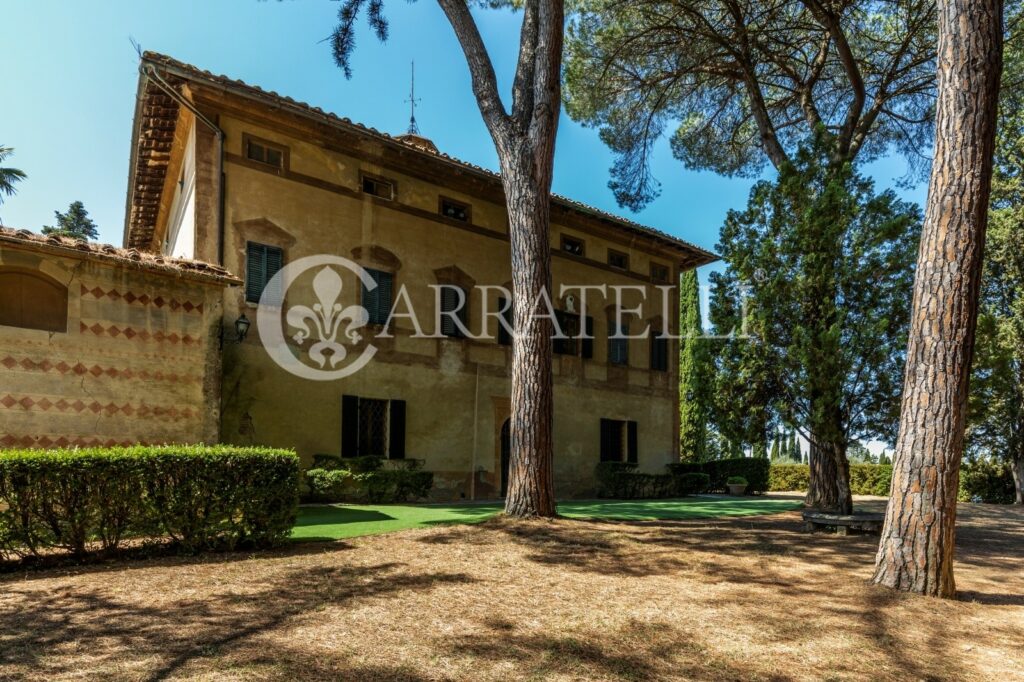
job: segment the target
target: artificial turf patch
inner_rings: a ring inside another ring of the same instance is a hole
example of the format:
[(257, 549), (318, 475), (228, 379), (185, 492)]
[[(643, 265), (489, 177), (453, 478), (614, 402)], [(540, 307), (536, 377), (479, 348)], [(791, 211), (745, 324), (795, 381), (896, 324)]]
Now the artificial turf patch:
[[(335, 540), (436, 525), (478, 523), (499, 514), (503, 507), (501, 503), (480, 503), (476, 504), (384, 505), (315, 505), (302, 507), (291, 538), (298, 540)], [(558, 503), (558, 514), (570, 518), (632, 521), (692, 519), (771, 514), (798, 508), (799, 501), (761, 498), (696, 498), (657, 500), (612, 500), (566, 501)]]

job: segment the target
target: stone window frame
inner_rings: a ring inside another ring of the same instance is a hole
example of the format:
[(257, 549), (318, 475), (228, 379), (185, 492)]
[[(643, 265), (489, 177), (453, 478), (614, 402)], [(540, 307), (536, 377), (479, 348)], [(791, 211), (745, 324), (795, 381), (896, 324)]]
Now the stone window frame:
[[(368, 196), (371, 196), (384, 201), (397, 201), (398, 193), (398, 183), (392, 178), (360, 170), (359, 191)], [(374, 192), (369, 192), (365, 189), (367, 181), (390, 186), (391, 189), (390, 196), (383, 196)]]
[[(560, 236), (560, 251), (576, 258), (586, 258), (586, 242), (583, 238), (563, 233)], [(576, 243), (579, 247), (579, 254), (567, 248), (567, 243)]]
[[(242, 157), (249, 162), (258, 164), (269, 169), (273, 169), (279, 174), (287, 173), (290, 169), (290, 148), (286, 145), (281, 144), (258, 136), (247, 133), (243, 133), (242, 138)], [(262, 147), (276, 151), (281, 154), (282, 161), (280, 165), (273, 164), (266, 161), (252, 158), (249, 154), (250, 144), (255, 144)]]
[[(629, 254), (625, 252), (610, 248), (607, 249), (607, 264), (614, 269), (629, 273), (630, 268), (629, 259)], [(622, 258), (622, 265), (618, 265), (612, 262), (616, 258)]]
[[(438, 200), (438, 211), (439, 215), (447, 220), (455, 221), (461, 224), (473, 224), (472, 209), (472, 204), (444, 195), (439, 195)], [(462, 209), (465, 213), (465, 219), (460, 219), (447, 215), (445, 211), (445, 204), (450, 204)]]

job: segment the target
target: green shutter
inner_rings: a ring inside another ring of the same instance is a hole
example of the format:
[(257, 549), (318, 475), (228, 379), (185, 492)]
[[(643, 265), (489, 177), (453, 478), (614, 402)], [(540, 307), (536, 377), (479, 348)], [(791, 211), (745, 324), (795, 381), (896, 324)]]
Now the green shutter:
[(594, 332), (594, 324), (593, 317), (587, 315), (584, 322), (585, 326), (584, 328), (586, 337), (582, 339), (581, 350), (582, 358), (587, 359), (593, 358), (594, 342), (593, 336)]
[[(269, 281), (283, 267), (283, 252), (280, 248), (252, 242), (247, 242), (245, 295), (247, 302), (258, 303)], [(282, 297), (280, 287), (275, 287), (275, 291), (269, 292), (269, 303), (276, 305), (280, 305)]]
[(508, 304), (508, 309), (504, 310), (508, 302), (506, 298), (499, 298), (498, 303), (499, 311), (501, 311), (501, 318), (505, 323), (499, 322), (497, 336), (497, 342), (502, 345), (511, 345), (512, 341), (512, 335), (506, 327), (512, 328), (514, 324), (512, 306)]
[(341, 423), (341, 457), (355, 457), (359, 455), (359, 397), (350, 395), (342, 395)]
[(626, 422), (627, 430), (627, 461), (633, 463), (638, 463), (638, 445), (637, 422), (633, 421)]
[(405, 446), (406, 444), (406, 401), (402, 400), (390, 400), (389, 405), (389, 448), (388, 457), (391, 459), (404, 459), (406, 454)]
[(264, 258), (264, 249), (263, 245), (247, 242), (246, 269), (246, 302), (258, 302), (266, 279), (265, 275)]

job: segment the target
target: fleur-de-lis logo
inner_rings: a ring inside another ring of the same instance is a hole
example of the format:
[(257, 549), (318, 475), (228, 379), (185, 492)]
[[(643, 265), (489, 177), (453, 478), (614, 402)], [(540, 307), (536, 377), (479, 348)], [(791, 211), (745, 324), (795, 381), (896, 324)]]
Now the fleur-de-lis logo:
[[(360, 305), (344, 306), (339, 300), (343, 290), (343, 282), (339, 272), (351, 271), (365, 290), (373, 291), (378, 284), (362, 266), (340, 256), (322, 254), (300, 258), (282, 267), (266, 285), (258, 309), (256, 325), (260, 341), (270, 358), (280, 367), (298, 377), (318, 381), (330, 381), (350, 376), (367, 365), (375, 355), (377, 349), (372, 342), (364, 344), (356, 358), (347, 346), (364, 341), (358, 330), (369, 323), (369, 312)], [(306, 302), (282, 308), (281, 301), (286, 299), (291, 286), (300, 280), (306, 282), (305, 273), (315, 273), (312, 279), (313, 301), (308, 301), (309, 290), (303, 287)], [(312, 341), (307, 350), (309, 361), (296, 352), (296, 342), (304, 349), (306, 341)]]
[[(308, 349), (309, 358), (322, 368), (329, 362), (331, 368), (335, 367), (348, 355), (345, 347), (336, 340), (343, 321), (349, 320), (343, 335), (352, 343), (358, 343), (362, 338), (357, 330), (369, 321), (368, 312), (361, 305), (352, 305), (345, 308), (338, 301), (343, 288), (343, 280), (333, 268), (325, 266), (313, 278), (313, 288), (317, 301), (313, 306), (297, 305), (290, 307), (286, 316), (287, 325), (299, 330), (291, 337), (300, 345), (315, 334), (318, 340)], [(330, 351), (330, 357), (326, 356), (326, 351)]]

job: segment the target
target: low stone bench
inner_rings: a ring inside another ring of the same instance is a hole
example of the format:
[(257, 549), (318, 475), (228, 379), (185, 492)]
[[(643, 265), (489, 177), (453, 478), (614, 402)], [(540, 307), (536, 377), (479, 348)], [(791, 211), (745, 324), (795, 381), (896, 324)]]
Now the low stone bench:
[(812, 532), (820, 528), (835, 527), (837, 535), (846, 536), (850, 530), (858, 530), (876, 534), (880, 533), (884, 519), (884, 513), (878, 512), (855, 512), (851, 514), (839, 514), (825, 511), (807, 510), (802, 513), (805, 531)]

